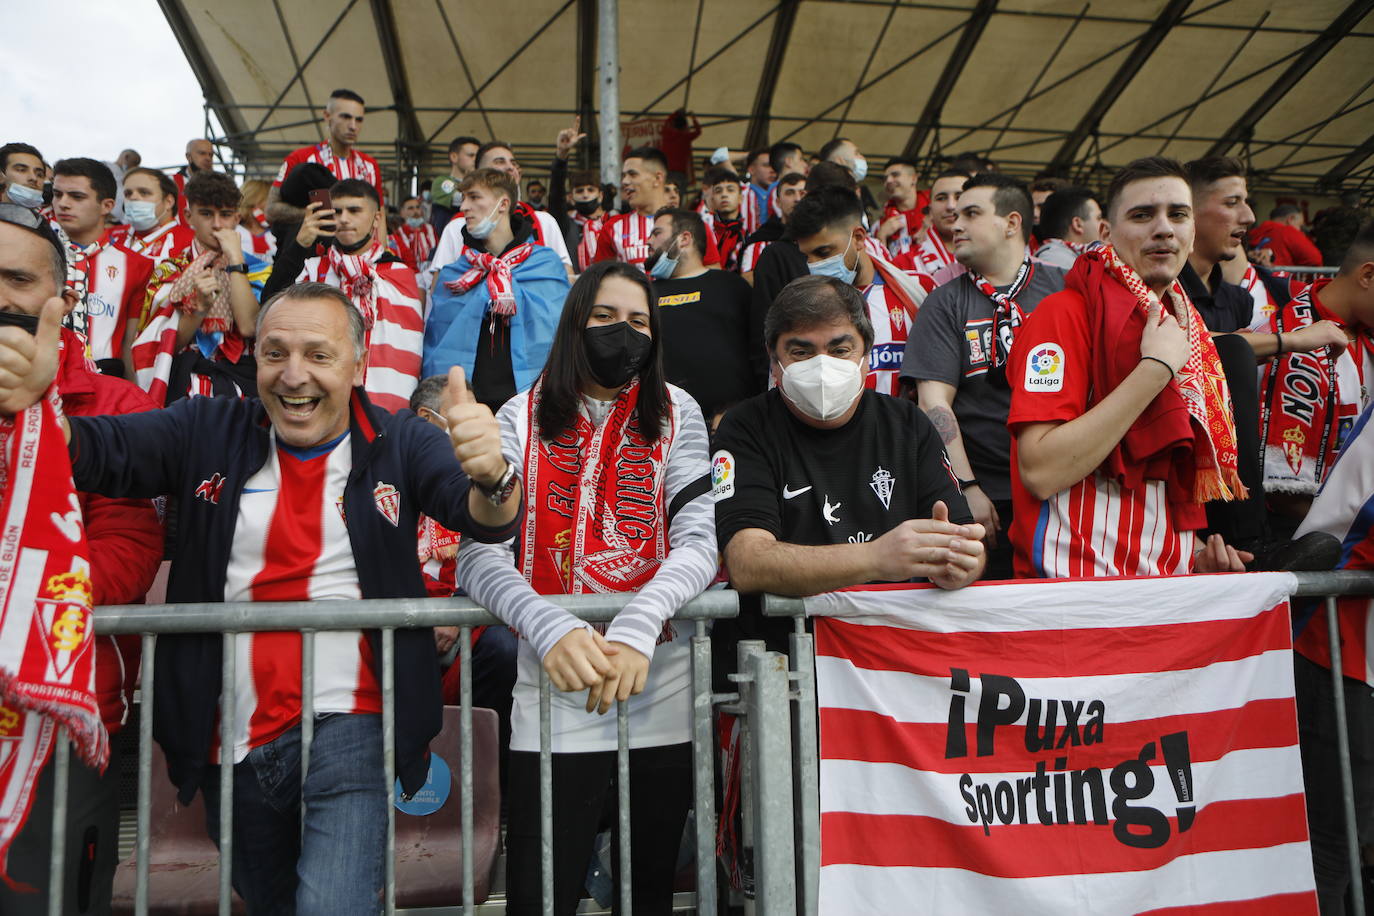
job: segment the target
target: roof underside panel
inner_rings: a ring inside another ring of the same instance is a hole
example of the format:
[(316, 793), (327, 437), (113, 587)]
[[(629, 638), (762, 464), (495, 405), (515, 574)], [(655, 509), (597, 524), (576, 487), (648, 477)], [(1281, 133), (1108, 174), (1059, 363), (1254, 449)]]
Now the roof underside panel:
[[(1169, 0), (1005, 0), (993, 5), (966, 0), (799, 0), (766, 120), (770, 140), (792, 139), (812, 151), (836, 135), (852, 137), (875, 165), (915, 143), (927, 168), (941, 155), (978, 151), (1018, 174), (1032, 175), (1087, 131), (1072, 172), (1092, 179), (1141, 155), (1198, 156), (1234, 129), (1228, 153), (1249, 158), (1260, 185), (1311, 189), (1340, 164), (1351, 185), (1373, 184), (1374, 13), (1367, 15), (1290, 87), (1276, 81), (1352, 5), (1352, 0), (1194, 0), (1157, 45), (1146, 40)], [(319, 113), (333, 88), (348, 87), (368, 99), (362, 145), (392, 175), (409, 160), (396, 140), (411, 113), (395, 111), (397, 90), (407, 90), (431, 171), (441, 167), (448, 142), (459, 135), (505, 139), (536, 168), (551, 155), (554, 137), (578, 111), (579, 72), (599, 76), (595, 61), (578, 62), (579, 10), (595, 12), (596, 0), (317, 0), (310, 4), (264, 0), (215, 5), (159, 0), (193, 35), (182, 46), (224, 86), (224, 100), (247, 130), (224, 138), (257, 173), (271, 172), (287, 150), (323, 139)], [(682, 107), (698, 115), (703, 128), (696, 150), (744, 144), (780, 10), (794, 0), (685, 0), (679, 3), (620, 0), (620, 102), (622, 121), (664, 117)], [(395, 27), (395, 47), (385, 54), (377, 26), (389, 16)], [(1242, 117), (1259, 99), (1266, 105), (1258, 120)], [(930, 107), (929, 130), (912, 131)]]

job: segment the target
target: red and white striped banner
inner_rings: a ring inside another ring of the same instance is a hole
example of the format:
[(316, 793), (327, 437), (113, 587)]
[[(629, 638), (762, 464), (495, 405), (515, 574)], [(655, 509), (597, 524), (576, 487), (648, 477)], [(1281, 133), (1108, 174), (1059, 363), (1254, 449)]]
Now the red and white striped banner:
[(1294, 701), (1287, 573), (1119, 580), (1039, 581), (974, 587), (955, 592), (902, 586), (859, 589), (807, 599), (808, 613), (816, 613), (816, 670), (820, 721), (821, 867), (820, 913), (1215, 913), (1316, 913)]

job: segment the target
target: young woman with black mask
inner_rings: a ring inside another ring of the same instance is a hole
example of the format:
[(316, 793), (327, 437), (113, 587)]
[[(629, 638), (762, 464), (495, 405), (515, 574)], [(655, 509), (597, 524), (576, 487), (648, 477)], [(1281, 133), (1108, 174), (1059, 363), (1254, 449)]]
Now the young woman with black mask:
[[(690, 629), (669, 621), (680, 606), (703, 591), (717, 574), (717, 556), (706, 431), (699, 407), (685, 391), (665, 383), (661, 362), (656, 294), (645, 273), (630, 265), (607, 260), (585, 271), (569, 293), (545, 369), (531, 389), (515, 396), (499, 412), (506, 458), (517, 471), (529, 508), (519, 541), (496, 546), (465, 543), (458, 564), (459, 587), (521, 633), (519, 671), (514, 700), (507, 852), (508, 912), (540, 913), (541, 863), (538, 779), (539, 665), (553, 681), (554, 913), (575, 911), (606, 798), (614, 796), (616, 718), (605, 715), (618, 700), (630, 702), (632, 902), (636, 914), (669, 913), (677, 852), (691, 798)], [(583, 623), (542, 596), (637, 591), (605, 630)]]

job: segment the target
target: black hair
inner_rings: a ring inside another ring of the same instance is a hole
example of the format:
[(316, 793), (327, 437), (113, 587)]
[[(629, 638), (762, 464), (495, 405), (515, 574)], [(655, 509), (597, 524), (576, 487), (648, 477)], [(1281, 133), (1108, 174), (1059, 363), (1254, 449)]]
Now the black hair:
[(789, 172), (778, 179), (777, 183), (779, 187), (785, 186), (789, 186), (794, 184), (806, 182), (808, 177), (799, 172)]
[(677, 188), (680, 196), (684, 201), (689, 190), (689, 183), (684, 173), (676, 171), (668, 171), (665, 176), (665, 186), (671, 185)]
[(1066, 179), (1058, 176), (1048, 175), (1042, 175), (1034, 178), (1029, 188), (1031, 192), (1049, 191), (1053, 193), (1070, 186), (1070, 182)]
[(896, 157), (889, 160), (884, 167), (884, 172), (895, 166), (899, 166), (912, 169), (915, 172), (919, 174), (920, 169), (919, 165), (915, 160), (904, 157)]
[(665, 207), (657, 211), (654, 215), (655, 222), (659, 217), (666, 216), (672, 218), (672, 230), (674, 238), (684, 232), (690, 232), (692, 239), (692, 244), (700, 256), (704, 258), (707, 250), (707, 239), (704, 221), (698, 213), (689, 209)]
[(164, 197), (169, 196), (173, 198), (174, 209), (179, 206), (180, 194), (174, 181), (165, 173), (156, 169), (141, 167), (136, 167), (128, 171), (125, 175), (125, 182), (130, 177), (137, 174), (150, 176), (157, 182), (160, 192)]
[(1031, 237), (1034, 211), (1031, 197), (1024, 183), (1003, 173), (991, 172), (982, 172), (967, 180), (963, 189), (964, 193), (976, 187), (989, 187), (993, 189), (992, 198), (996, 215), (1006, 217), (1015, 211), (1021, 215), (1021, 232), (1023, 240), (1028, 242)]
[(360, 179), (343, 179), (332, 185), (329, 190), (331, 198), (366, 198), (379, 208), (381, 205), (380, 197), (374, 186), (368, 182)]
[(1268, 218), (1271, 220), (1280, 220), (1292, 215), (1297, 214), (1301, 212), (1300, 208), (1292, 204), (1281, 204), (1274, 207), (1270, 212)]
[(650, 146), (642, 146), (631, 150), (624, 157), (624, 161), (635, 158), (654, 165), (666, 174), (670, 168), (665, 156), (658, 148)]
[(703, 187), (712, 187), (717, 184), (725, 182), (731, 182), (739, 184), (741, 180), (739, 175), (730, 167), (723, 165), (716, 165), (707, 170), (704, 174), (702, 180)]
[(447, 374), (436, 374), (425, 378), (420, 381), (412, 393), (409, 400), (409, 409), (418, 414), (419, 408), (426, 408), (438, 413), (442, 400), (443, 393), (447, 386)]
[(579, 187), (595, 187), (600, 190), (601, 183), (598, 173), (591, 169), (571, 171), (568, 184), (569, 190)]
[(765, 317), (764, 324), (765, 346), (771, 360), (781, 335), (797, 329), (832, 323), (838, 319), (847, 319), (855, 325), (863, 341), (865, 353), (871, 350), (874, 342), (874, 332), (864, 296), (853, 286), (830, 276), (808, 275), (791, 280), (776, 296)]
[(798, 144), (787, 141), (781, 141), (772, 145), (769, 149), (770, 164), (776, 173), (781, 174), (786, 165), (786, 161), (794, 154), (800, 154), (804, 152), (803, 148)]
[(969, 152), (955, 155), (948, 161), (948, 170), (966, 172), (970, 175), (988, 171), (996, 171), (995, 164), (988, 158), (976, 153)]
[(844, 189), (852, 194), (856, 191), (858, 184), (850, 170), (844, 166), (833, 162), (823, 161), (812, 167), (806, 179), (806, 191), (808, 195), (822, 188), (830, 187)]
[(400, 206), (403, 206), (413, 200), (423, 202), (421, 198), (415, 195), (407, 195), (399, 201)]
[(748, 154), (747, 158), (745, 162), (746, 168), (754, 163), (759, 156), (770, 156), (770, 150), (766, 147), (760, 147), (751, 150)]
[(75, 157), (60, 160), (54, 165), (53, 176), (86, 177), (99, 200), (115, 199), (118, 192), (116, 180), (111, 170), (104, 163), (94, 159), (82, 157)]
[(342, 99), (352, 101), (365, 106), (365, 102), (362, 96), (351, 90), (344, 88), (340, 88), (332, 91), (330, 95), (330, 100)]
[(514, 149), (510, 144), (502, 140), (493, 140), (481, 145), (475, 155), (474, 160), (475, 165), (479, 166), (484, 157), (493, 149), (504, 148), (508, 150), (514, 158)]
[(1178, 160), (1161, 156), (1152, 156), (1133, 160), (1116, 173), (1109, 184), (1107, 196), (1107, 210), (1109, 214), (1114, 208), (1122, 192), (1126, 186), (1137, 181), (1162, 178), (1177, 178), (1191, 185), (1188, 173)]
[(1352, 272), (1358, 268), (1360, 264), (1374, 261), (1374, 220), (1369, 220), (1362, 225), (1347, 249), (1341, 262), (1339, 273), (1344, 274)]
[(188, 179), (183, 191), (187, 206), (207, 205), (216, 209), (237, 209), (241, 201), (241, 193), (237, 185), (231, 177), (223, 173), (211, 171), (198, 171)]
[(0, 171), (7, 169), (10, 156), (19, 153), (31, 155), (43, 162), (43, 155), (34, 146), (21, 142), (9, 142), (0, 147)]
[(1040, 232), (1042, 240), (1066, 238), (1070, 231), (1073, 218), (1086, 219), (1086, 207), (1089, 202), (1097, 200), (1096, 194), (1089, 188), (1081, 186), (1067, 186), (1053, 192), (1041, 205)]
[(852, 143), (851, 139), (844, 137), (836, 137), (824, 144), (820, 149), (818, 153), (819, 158), (823, 161), (830, 161), (829, 157), (845, 143)]
[(1183, 167), (1186, 173), (1186, 179), (1195, 192), (1204, 189), (1214, 182), (1231, 177), (1246, 177), (1247, 173), (1244, 163), (1239, 158), (1222, 156), (1210, 156), (1187, 162)]
[(786, 227), (785, 237), (794, 241), (811, 237), (829, 227), (845, 223), (860, 224), (862, 217), (862, 205), (852, 191), (836, 187), (824, 187), (814, 191), (809, 191), (793, 210)]
[(647, 299), (652, 340), (649, 353), (639, 371), (640, 386), (636, 411), (638, 429), (642, 438), (651, 442), (660, 436), (669, 414), (669, 395), (661, 357), (661, 329), (657, 295), (649, 278), (637, 267), (621, 261), (602, 261), (594, 264), (581, 274), (568, 293), (541, 378), (542, 388), (536, 416), (543, 439), (554, 440), (575, 422), (583, 392), (596, 382), (586, 355), (583, 335), (603, 282), (610, 277), (618, 277), (639, 285)]
[(449, 143), (447, 151), (450, 155), (459, 152), (462, 147), (469, 144), (481, 147), (483, 143), (475, 137), (464, 135), (456, 138)]

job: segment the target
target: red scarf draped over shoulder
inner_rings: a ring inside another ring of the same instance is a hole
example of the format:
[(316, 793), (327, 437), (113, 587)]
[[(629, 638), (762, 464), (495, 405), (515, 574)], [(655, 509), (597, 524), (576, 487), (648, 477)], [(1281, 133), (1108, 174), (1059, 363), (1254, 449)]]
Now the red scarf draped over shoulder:
[[(1165, 480), (1176, 526), (1186, 529), (1206, 527), (1201, 504), (1214, 499), (1231, 500), (1247, 494), (1239, 478), (1233, 417), (1229, 394), (1219, 357), (1204, 324), (1177, 280), (1166, 293), (1166, 305), (1187, 329), (1190, 355), (1174, 380), (1147, 406), (1097, 470), (1127, 488), (1139, 488), (1147, 480)], [(1120, 260), (1111, 246), (1100, 246), (1081, 255), (1066, 278), (1065, 287), (1081, 294), (1087, 303), (1093, 354), (1089, 408), (1119, 386), (1140, 362), (1140, 346), (1152, 294), (1131, 267)]]
[(528, 397), (529, 432), (524, 455), (524, 485), (527, 510), (516, 564), (538, 594), (616, 593), (636, 590), (647, 584), (668, 554), (665, 489), (668, 457), (675, 421), (658, 438), (647, 442), (638, 429), (636, 409), (641, 383), (637, 377), (619, 393), (604, 421), (597, 427), (580, 411), (574, 423), (552, 440), (545, 439), (537, 423), (543, 378), (538, 379)]

